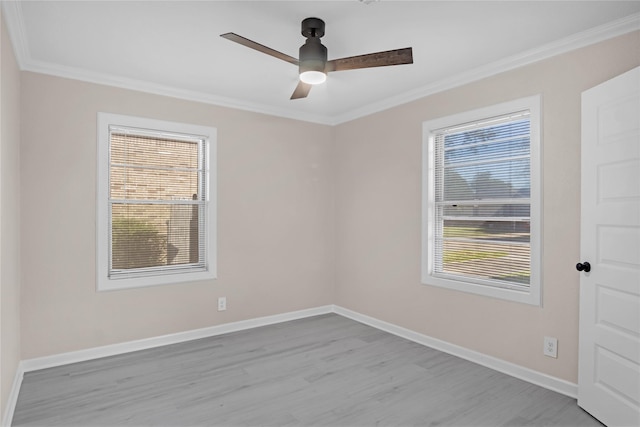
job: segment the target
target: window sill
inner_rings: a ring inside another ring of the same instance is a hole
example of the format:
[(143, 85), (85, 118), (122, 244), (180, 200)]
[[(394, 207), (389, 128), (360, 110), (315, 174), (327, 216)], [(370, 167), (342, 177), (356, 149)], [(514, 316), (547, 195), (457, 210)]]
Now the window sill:
[(541, 300), (540, 295), (536, 293), (533, 286), (527, 290), (511, 289), (466, 282), (455, 280), (440, 278), (429, 275), (422, 278), (422, 284), (428, 286), (434, 286), (448, 289), (463, 292), (521, 303), (537, 306), (541, 306)]
[(206, 281), (216, 279), (216, 275), (210, 271), (201, 271), (188, 273), (183, 272), (172, 274), (165, 274), (153, 276), (125, 278), (112, 279), (105, 277), (98, 278), (97, 285), (97, 291), (111, 291), (140, 288), (183, 283), (187, 282)]

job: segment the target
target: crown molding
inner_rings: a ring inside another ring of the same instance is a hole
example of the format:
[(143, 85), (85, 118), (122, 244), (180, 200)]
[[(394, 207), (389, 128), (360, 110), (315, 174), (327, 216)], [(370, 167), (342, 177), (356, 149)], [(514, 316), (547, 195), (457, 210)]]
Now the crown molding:
[(22, 70), (97, 84), (176, 98), (196, 102), (274, 116), (328, 125), (333, 125), (327, 117), (294, 110), (276, 108), (272, 106), (255, 103), (251, 103), (232, 98), (224, 97), (196, 91), (182, 89), (177, 87), (165, 85), (98, 72), (75, 67), (69, 67), (41, 61), (29, 60)]
[(623, 18), (555, 41), (547, 44), (468, 71), (463, 72), (413, 90), (364, 107), (334, 118), (331, 123), (336, 124), (343, 123), (363, 117), (435, 94), (518, 68), (565, 53), (634, 31), (640, 30), (640, 12)]
[(257, 113), (334, 126), (373, 114), (447, 90), (467, 84), (602, 41), (634, 31), (640, 30), (640, 12), (547, 44), (468, 71), (463, 72), (429, 84), (336, 116), (307, 113), (295, 109), (281, 108), (224, 97), (102, 73), (35, 60), (31, 57), (28, 45), (28, 39), (21, 8), (21, 2), (2, 0), (1, 5), (18, 64), (21, 70), (44, 74), (149, 93)]
[(6, 24), (9, 37), (12, 43), (17, 63), (20, 69), (24, 70), (26, 65), (30, 58), (28, 46), (29, 45), (22, 12), (21, 3), (17, 1), (12, 1), (2, 0), (0, 3), (0, 7)]

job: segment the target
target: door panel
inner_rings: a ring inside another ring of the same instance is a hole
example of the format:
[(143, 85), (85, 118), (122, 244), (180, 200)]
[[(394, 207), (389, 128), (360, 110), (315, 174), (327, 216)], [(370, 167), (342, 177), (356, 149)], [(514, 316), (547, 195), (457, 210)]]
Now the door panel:
[(579, 374), (578, 404), (608, 426), (640, 426), (640, 67), (582, 93), (582, 106), (581, 262), (590, 262), (592, 271), (580, 273)]

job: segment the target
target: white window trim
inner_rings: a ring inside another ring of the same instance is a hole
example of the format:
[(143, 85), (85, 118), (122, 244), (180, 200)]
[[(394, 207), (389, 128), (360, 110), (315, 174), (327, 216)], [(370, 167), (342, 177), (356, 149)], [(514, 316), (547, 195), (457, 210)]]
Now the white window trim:
[[(422, 233), (421, 280), (422, 284), (429, 285), (517, 302), (540, 306), (542, 301), (542, 153), (541, 130), (541, 99), (540, 94), (508, 102), (423, 122), (422, 197)], [(531, 154), (531, 204), (530, 241), (531, 267), (530, 286), (528, 290), (501, 288), (439, 277), (432, 275), (429, 257), (434, 239), (431, 225), (435, 218), (434, 195), (431, 183), (435, 181), (435, 168), (433, 151), (435, 130), (452, 126), (508, 114), (529, 109), (531, 132), (530, 142)]]
[[(171, 122), (159, 120), (99, 112), (97, 116), (97, 198), (96, 221), (96, 270), (97, 276), (96, 285), (97, 291), (108, 291), (204, 280), (214, 280), (217, 276), (217, 238), (216, 219), (217, 215), (216, 164), (217, 132), (215, 128), (204, 126)], [(111, 279), (108, 274), (109, 268), (109, 157), (110, 134), (109, 129), (111, 125), (161, 131), (167, 134), (186, 134), (202, 136), (208, 140), (208, 166), (206, 203), (207, 207), (207, 232), (205, 244), (207, 258), (206, 263), (207, 271), (166, 273), (151, 276)]]

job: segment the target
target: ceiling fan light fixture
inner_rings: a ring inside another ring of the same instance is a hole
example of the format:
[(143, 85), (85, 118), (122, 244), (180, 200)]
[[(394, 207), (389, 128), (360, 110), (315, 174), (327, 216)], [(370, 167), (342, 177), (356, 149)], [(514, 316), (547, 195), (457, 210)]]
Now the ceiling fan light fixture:
[(300, 73), (299, 77), (302, 82), (307, 84), (316, 85), (324, 83), (327, 79), (327, 75), (323, 72), (319, 71), (310, 70), (306, 71)]

